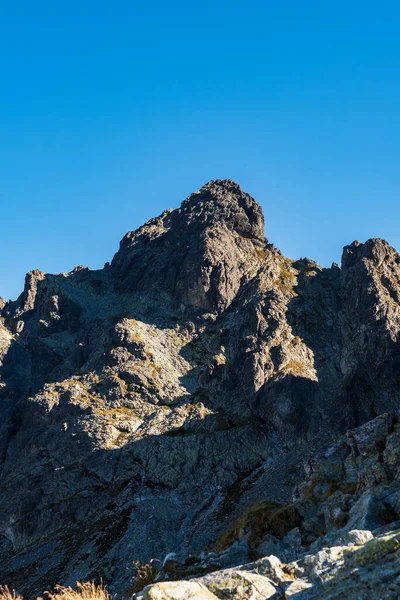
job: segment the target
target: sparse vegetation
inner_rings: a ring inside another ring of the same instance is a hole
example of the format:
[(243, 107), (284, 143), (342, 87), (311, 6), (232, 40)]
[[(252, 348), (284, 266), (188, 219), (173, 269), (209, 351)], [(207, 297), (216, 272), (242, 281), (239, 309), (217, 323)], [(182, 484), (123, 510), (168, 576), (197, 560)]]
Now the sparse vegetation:
[[(106, 587), (102, 583), (97, 584), (92, 581), (83, 583), (77, 582), (76, 588), (68, 587), (57, 585), (52, 592), (48, 591), (44, 592), (46, 599), (51, 600), (111, 600), (111, 597)], [(23, 600), (23, 596), (18, 593), (14, 590), (10, 590), (8, 586), (0, 586), (0, 600)], [(37, 600), (44, 600), (41, 598), (37, 598)]]
[(145, 588), (147, 586), (153, 583), (158, 572), (158, 568), (156, 565), (154, 559), (148, 563), (143, 563), (139, 561), (136, 561), (133, 563), (134, 575), (132, 579), (126, 592), (129, 597)]
[(348, 562), (353, 561), (358, 567), (362, 567), (381, 559), (387, 555), (395, 552), (400, 549), (400, 538), (399, 533), (397, 530), (394, 534), (390, 534), (381, 538), (369, 540), (366, 544), (355, 550), (347, 550), (346, 555)]
[(150, 362), (149, 366), (151, 369), (151, 375), (153, 378), (157, 378), (162, 372), (162, 367), (151, 362)]
[(296, 287), (297, 281), (296, 276), (298, 272), (293, 269), (289, 263), (283, 261), (280, 265), (280, 272), (278, 277), (274, 282), (276, 287), (285, 295), (297, 296), (297, 294), (294, 290), (295, 285)]
[(117, 446), (123, 446), (125, 442), (129, 439), (129, 433), (127, 432), (120, 432), (114, 442), (114, 445)]
[(97, 585), (93, 582), (88, 582), (82, 583), (78, 582), (75, 589), (71, 587), (57, 586), (56, 587), (54, 592), (45, 592), (46, 597), (50, 600), (111, 600), (111, 597), (106, 587), (101, 583)]
[(216, 543), (216, 550), (220, 551), (225, 549), (238, 539), (241, 531), (246, 535), (251, 547), (256, 547), (261, 541), (264, 536), (269, 533), (281, 540), (288, 532), (299, 524), (299, 516), (293, 505), (282, 506), (276, 503), (267, 501), (263, 501), (255, 504), (248, 508), (246, 512), (240, 517), (234, 521), (232, 525), (223, 533)]
[(304, 374), (305, 366), (301, 363), (297, 361), (291, 360), (282, 367), (281, 370), (286, 372), (290, 372), (296, 375), (302, 375)]
[(259, 248), (255, 248), (256, 253), (258, 257), (262, 260), (266, 260), (266, 257), (267, 259), (269, 253), (268, 252), (267, 250)]
[(23, 597), (20, 595), (14, 590), (11, 591), (8, 587), (9, 586), (0, 586), (0, 600), (23, 600)]

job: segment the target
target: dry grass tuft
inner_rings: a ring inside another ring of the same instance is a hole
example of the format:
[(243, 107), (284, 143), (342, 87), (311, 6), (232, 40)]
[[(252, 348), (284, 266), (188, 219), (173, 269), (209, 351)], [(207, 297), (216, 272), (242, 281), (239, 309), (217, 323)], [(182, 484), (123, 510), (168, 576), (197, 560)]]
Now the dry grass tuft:
[(285, 372), (290, 372), (294, 374), (299, 376), (304, 375), (304, 370), (305, 372), (306, 367), (305, 365), (299, 362), (294, 360), (291, 360), (280, 369)]
[(49, 600), (111, 600), (111, 596), (105, 586), (102, 584), (97, 585), (93, 582), (89, 582), (81, 583), (77, 582), (76, 589), (70, 587), (56, 586), (54, 592), (44, 592)]
[(141, 563), (140, 561), (136, 561), (133, 563), (134, 575), (130, 583), (127, 591), (127, 595), (131, 596), (145, 588), (147, 586), (153, 583), (158, 572), (158, 567), (157, 569), (155, 562), (157, 562), (153, 560), (148, 563)]
[(6, 586), (0, 586), (0, 600), (23, 600), (23, 597), (14, 590), (10, 591), (10, 589)]

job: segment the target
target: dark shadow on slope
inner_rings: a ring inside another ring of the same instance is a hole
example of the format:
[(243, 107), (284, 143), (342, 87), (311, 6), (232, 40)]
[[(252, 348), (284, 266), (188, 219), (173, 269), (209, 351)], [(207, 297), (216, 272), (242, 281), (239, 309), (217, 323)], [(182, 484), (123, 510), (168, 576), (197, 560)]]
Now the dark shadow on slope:
[[(1, 530), (6, 536), (0, 544), (0, 568), (3, 580), (32, 597), (58, 583), (75, 583), (64, 574), (79, 572), (81, 578), (102, 577), (107, 584), (118, 569), (119, 576), (130, 561), (161, 557), (179, 544), (182, 549), (199, 526), (201, 509), (209, 522), (208, 511), (218, 497), (220, 486), (227, 487), (233, 484), (240, 472), (259, 465), (265, 443), (244, 423), (235, 428), (229, 424), (216, 422), (211, 416), (202, 421), (194, 421), (189, 429), (134, 439), (121, 449), (94, 450), (93, 442), (88, 434), (79, 431), (79, 419), (85, 418), (85, 408), (57, 406), (49, 413), (46, 406), (28, 400), (24, 415), (23, 427), (14, 440), (8, 458), (16, 467), (0, 485)], [(203, 533), (203, 539), (198, 542), (199, 549), (207, 545), (207, 533)], [(12, 519), (12, 509), (18, 505), (18, 517)], [(193, 511), (193, 516), (184, 526), (184, 521), (191, 513), (186, 511)], [(120, 554), (113, 551), (121, 543)], [(10, 552), (11, 541), (15, 546), (14, 552)], [(67, 422), (71, 422), (67, 430), (62, 425)], [(232, 456), (232, 447), (239, 451)], [(121, 554), (125, 558), (121, 566)]]
[[(345, 290), (341, 282), (341, 270), (335, 266), (330, 269), (320, 269), (310, 261), (299, 261), (292, 266), (299, 270), (298, 284), (295, 289), (296, 295), (288, 305), (287, 318), (294, 336), (298, 336), (312, 350), (318, 381), (309, 405), (311, 411), (310, 430), (317, 433), (324, 429), (324, 424), (336, 435), (367, 422), (383, 412), (396, 409), (400, 404), (400, 361), (400, 345), (392, 340), (383, 320), (377, 320), (375, 315), (376, 293), (368, 289), (368, 280), (355, 281), (352, 286), (358, 295), (355, 304), (349, 291)], [(359, 337), (361, 342), (354, 343)]]
[[(256, 469), (268, 455), (264, 436), (256, 432), (249, 418), (227, 416), (222, 410), (202, 418), (192, 419), (180, 429), (173, 428), (158, 435), (133, 439), (121, 449), (96, 449), (89, 436), (74, 428), (80, 419), (90, 418), (90, 409), (75, 405), (65, 398), (49, 412), (47, 405), (28, 399), (46, 383), (55, 382), (92, 369), (100, 371), (107, 362), (107, 352), (113, 347), (112, 330), (122, 318), (135, 319), (160, 328), (186, 327), (189, 319), (199, 324), (203, 322), (201, 313), (195, 309), (180, 316), (179, 308), (170, 303), (160, 310), (160, 297), (154, 299), (154, 304), (131, 295), (120, 295), (116, 303), (106, 307), (101, 294), (80, 295), (81, 287), (99, 291), (102, 274), (83, 270), (71, 275), (68, 281), (62, 276), (51, 276), (51, 285), (38, 281), (37, 304), (25, 317), (25, 328), (11, 345), (1, 373), (8, 384), (1, 393), (2, 462), (7, 464), (0, 485), (0, 569), (4, 581), (33, 597), (57, 583), (75, 583), (64, 574), (79, 572), (81, 578), (100, 577), (107, 583), (114, 569), (124, 569), (113, 550), (119, 543), (130, 554), (124, 562), (161, 556), (197, 537), (199, 550), (207, 546), (211, 532), (198, 533), (202, 517), (209, 523), (212, 513), (207, 512), (224, 489), (234, 484), (240, 474)], [(181, 353), (193, 367), (180, 381), (189, 388), (196, 381), (195, 391), (179, 404), (210, 403), (208, 388), (210, 377), (215, 382), (218, 369), (224, 368), (211, 361), (208, 353), (218, 349), (218, 333), (211, 322), (210, 330), (199, 334), (194, 343), (182, 348)], [(66, 308), (55, 319), (51, 318), (54, 290), (75, 306), (71, 322)], [(179, 533), (186, 516), (196, 506), (199, 514)], [(49, 349), (49, 341), (58, 340), (61, 347), (66, 338), (66, 347)], [(171, 548), (171, 530), (176, 532), (175, 547)], [(18, 516), (13, 516), (14, 506), (18, 506)], [(156, 505), (158, 518), (152, 519)]]

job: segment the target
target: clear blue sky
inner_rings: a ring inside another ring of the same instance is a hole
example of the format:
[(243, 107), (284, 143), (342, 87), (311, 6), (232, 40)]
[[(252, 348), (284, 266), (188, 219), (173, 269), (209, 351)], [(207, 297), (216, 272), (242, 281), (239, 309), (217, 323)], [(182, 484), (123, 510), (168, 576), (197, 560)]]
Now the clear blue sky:
[(20, 0), (0, 3), (0, 194), (1, 216), (0, 251), (0, 296), (14, 299), (22, 291), (25, 272), (36, 267), (49, 272), (69, 271), (79, 263), (96, 269), (112, 258), (122, 235), (168, 207), (177, 207), (185, 197), (211, 179), (228, 177), (236, 180), (264, 206), (267, 237), (292, 258), (308, 255), (326, 266), (340, 259), (342, 246), (358, 238), (383, 237), (400, 250), (400, 4), (396, 1), (221, 0), (119, 1), (84, 0), (64, 2)]

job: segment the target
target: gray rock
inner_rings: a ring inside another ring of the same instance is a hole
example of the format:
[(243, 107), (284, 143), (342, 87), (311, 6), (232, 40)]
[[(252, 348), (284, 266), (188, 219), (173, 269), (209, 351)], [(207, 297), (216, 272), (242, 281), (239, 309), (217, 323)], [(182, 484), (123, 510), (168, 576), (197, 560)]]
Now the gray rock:
[(278, 557), (284, 553), (286, 548), (282, 543), (282, 542), (269, 533), (264, 539), (262, 543), (256, 548), (257, 553), (261, 556), (266, 556), (273, 555)]
[(185, 562), (185, 558), (176, 553), (171, 552), (167, 554), (162, 563), (162, 568), (164, 572), (168, 574), (169, 573), (173, 571), (179, 566), (183, 565)]
[[(264, 218), (259, 204), (230, 179), (209, 182), (174, 210), (169, 210), (125, 236), (111, 264), (96, 272), (81, 267), (55, 276), (35, 270), (27, 275), (23, 292), (16, 302), (0, 303), (0, 571), (4, 582), (33, 598), (52, 586), (101, 576), (113, 593), (124, 593), (130, 582), (132, 561), (162, 560), (172, 549), (183, 556), (209, 554), (214, 543), (245, 509), (260, 500), (291, 503), (293, 487), (301, 482), (301, 465), (306, 461), (306, 479), (294, 493), (295, 523), (277, 528), (262, 522), (254, 542), (248, 539), (250, 553), (264, 538), (261, 553), (278, 555), (284, 561), (299, 559), (304, 547), (335, 539), (356, 528), (375, 531), (398, 519), (400, 513), (399, 470), (400, 449), (399, 406), (400, 261), (397, 252), (381, 239), (346, 246), (340, 268), (323, 269), (310, 259), (294, 261), (285, 257), (264, 238)], [(219, 558), (228, 562), (247, 561), (248, 551), (239, 546)]]
[(371, 531), (367, 530), (351, 530), (346, 533), (339, 541), (344, 545), (349, 545), (360, 546), (364, 544), (370, 540), (374, 537)]
[(234, 567), (234, 566), (247, 563), (249, 559), (249, 546), (246, 540), (239, 540), (235, 542), (226, 550), (217, 554), (212, 561), (216, 563), (222, 568)]
[(272, 599), (277, 600), (279, 596), (279, 592), (277, 586), (265, 576), (250, 571), (242, 570), (229, 569), (212, 573), (196, 580), (201, 583), (218, 597), (222, 599), (227, 598), (234, 600), (241, 600), (245, 598), (251, 598), (255, 600), (263, 600)]
[(195, 582), (161, 582), (147, 587), (140, 593), (134, 596), (135, 600), (216, 600), (217, 597), (199, 583)]

